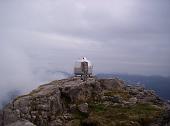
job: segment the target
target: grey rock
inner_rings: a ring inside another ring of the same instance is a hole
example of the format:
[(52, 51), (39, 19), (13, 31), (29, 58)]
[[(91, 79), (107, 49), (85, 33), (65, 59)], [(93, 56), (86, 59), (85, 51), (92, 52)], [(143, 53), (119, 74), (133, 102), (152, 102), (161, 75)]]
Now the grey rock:
[(118, 103), (122, 102), (122, 98), (119, 96), (102, 96), (102, 100), (105, 101), (110, 101), (114, 103)]
[(121, 98), (122, 97), (116, 96), (112, 96), (111, 99), (112, 102), (115, 103), (120, 103), (122, 101)]
[(88, 113), (88, 103), (84, 103), (79, 105), (78, 104), (78, 108), (80, 112), (84, 113)]
[(12, 104), (8, 104), (3, 110), (3, 124), (6, 125), (17, 121), (19, 118), (18, 112), (15, 110), (13, 110), (13, 108)]
[(53, 121), (48, 125), (51, 126), (63, 126), (64, 125), (62, 120), (61, 119), (57, 119)]
[(78, 109), (77, 108), (76, 104), (70, 104), (69, 106), (70, 112), (74, 112)]
[(139, 93), (138, 89), (135, 88), (131, 88), (129, 92), (129, 94), (135, 96)]
[(138, 101), (136, 97), (133, 97), (129, 99), (129, 103), (133, 105), (137, 103), (137, 101)]
[(106, 108), (107, 107), (113, 104), (112, 102), (108, 101), (104, 101), (103, 104)]
[[(39, 87), (26, 95), (20, 96), (16, 98), (3, 109), (0, 113), (0, 126), (3, 125), (15, 126), (16, 125), (20, 126), (21, 125), (26, 126), (26, 125), (30, 126), (34, 125), (41, 126), (54, 126), (75, 125), (79, 125), (81, 120), (75, 120), (73, 116), (75, 112), (79, 111), (83, 113), (89, 113), (90, 109), (88, 104), (92, 101), (98, 101), (106, 107), (111, 105), (112, 106), (129, 107), (127, 106), (131, 104), (135, 104), (138, 102), (152, 102), (157, 103), (162, 102), (158, 98), (153, 91), (144, 90), (144, 89), (138, 86), (135, 87), (131, 86), (124, 87), (124, 82), (118, 79), (101, 79), (89, 78), (84, 82), (78, 77), (76, 77), (61, 80), (57, 80), (47, 84), (39, 86)], [(108, 92), (113, 90), (117, 90), (121, 89), (126, 90), (131, 97), (133, 97), (128, 100), (117, 96), (104, 96), (105, 92)], [(25, 119), (24, 121), (20, 119)]]
[(37, 126), (27, 120), (19, 120), (15, 122), (7, 125), (5, 126)]
[(71, 120), (73, 117), (71, 114), (67, 113), (66, 112), (63, 116), (64, 119), (67, 120)]
[(106, 90), (110, 90), (123, 88), (124, 84), (124, 82), (117, 79), (100, 79), (99, 82), (101, 83), (101, 87)]

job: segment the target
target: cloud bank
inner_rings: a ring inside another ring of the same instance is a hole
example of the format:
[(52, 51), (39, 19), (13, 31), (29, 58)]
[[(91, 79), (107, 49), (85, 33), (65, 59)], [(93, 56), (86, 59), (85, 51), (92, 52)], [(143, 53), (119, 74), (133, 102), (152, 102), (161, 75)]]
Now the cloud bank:
[(170, 76), (170, 18), (169, 14), (170, 10), (170, 1), (168, 0), (160, 1), (162, 0), (110, 0), (106, 1), (96, 0), (91, 1), (89, 0), (47, 0), (0, 0), (0, 55), (1, 59), (0, 66), (0, 85), (1, 93), (0, 102), (6, 95), (8, 91), (15, 89), (23, 89), (26, 91), (36, 87), (41, 82), (46, 82), (53, 79), (64, 78), (63, 73), (57, 72), (55, 74), (51, 74), (47, 71), (64, 71), (72, 73), (73, 66), (76, 59), (85, 56), (93, 62), (95, 71), (96, 73), (101, 72), (113, 72), (150, 75), (155, 74), (157, 75)]

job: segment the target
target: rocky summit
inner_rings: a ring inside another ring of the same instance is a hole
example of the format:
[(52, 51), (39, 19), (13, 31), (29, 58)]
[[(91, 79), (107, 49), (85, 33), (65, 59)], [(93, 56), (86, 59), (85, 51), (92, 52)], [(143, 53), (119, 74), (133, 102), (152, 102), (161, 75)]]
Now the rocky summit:
[(116, 78), (110, 79), (106, 79), (88, 78), (86, 82), (77, 77), (72, 77), (70, 78), (61, 80), (57, 80), (47, 84), (39, 86), (38, 88), (29, 93), (29, 94), (17, 97), (0, 111), (0, 126), (168, 126), (170, 119), (170, 105), (166, 102), (162, 100), (151, 90), (147, 90), (140, 86), (125, 85), (123, 81)]

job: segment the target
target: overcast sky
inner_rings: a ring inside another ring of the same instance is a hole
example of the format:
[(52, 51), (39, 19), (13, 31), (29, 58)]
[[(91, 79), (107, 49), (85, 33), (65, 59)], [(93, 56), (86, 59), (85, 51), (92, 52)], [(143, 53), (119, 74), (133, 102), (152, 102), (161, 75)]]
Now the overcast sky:
[(127, 73), (132, 74), (157, 75), (170, 76), (170, 0), (98, 0), (0, 0), (0, 80), (1, 90), (5, 89), (6, 85), (10, 85), (10, 88), (15, 88), (16, 85), (20, 87), (27, 84), (48, 80), (52, 76), (56, 78), (62, 78), (65, 76), (59, 73), (54, 76), (51, 74), (46, 75), (47, 71), (66, 71), (71, 73), (73, 69), (74, 61), (84, 56), (90, 59), (94, 65), (94, 70), (96, 73), (103, 72), (107, 73), (112, 72)]

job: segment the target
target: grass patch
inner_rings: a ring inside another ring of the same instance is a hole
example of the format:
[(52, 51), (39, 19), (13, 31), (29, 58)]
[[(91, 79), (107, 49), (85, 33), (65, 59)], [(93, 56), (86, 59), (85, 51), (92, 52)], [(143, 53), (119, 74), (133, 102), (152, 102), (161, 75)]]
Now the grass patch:
[(75, 119), (71, 121), (70, 121), (68, 125), (69, 126), (80, 126), (80, 120), (79, 119)]
[(100, 112), (102, 112), (106, 110), (105, 106), (101, 103), (89, 103), (89, 107), (91, 111)]
[(136, 126), (137, 124), (144, 126), (152, 122), (156, 117), (160, 116), (162, 110), (155, 107), (149, 104), (137, 104), (136, 106), (130, 107), (118, 107), (109, 106), (106, 108), (101, 104), (100, 104), (95, 103), (90, 105), (91, 112), (88, 118), (92, 123), (93, 121), (97, 124), (99, 124), (102, 126), (107, 126), (115, 124), (117, 126), (126, 126), (131, 125), (131, 122), (134, 122)]
[(77, 111), (73, 114), (75, 119), (77, 119), (81, 120), (86, 119), (89, 115), (87, 113), (83, 113), (79, 111)]
[(122, 90), (111, 90), (113, 91), (105, 92), (104, 95), (107, 96), (118, 96), (122, 98), (124, 99), (122, 100), (128, 100), (130, 97), (131, 99), (131, 97), (128, 91)]

